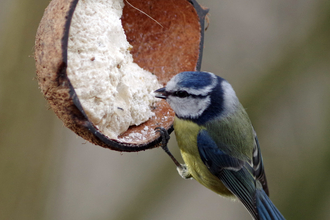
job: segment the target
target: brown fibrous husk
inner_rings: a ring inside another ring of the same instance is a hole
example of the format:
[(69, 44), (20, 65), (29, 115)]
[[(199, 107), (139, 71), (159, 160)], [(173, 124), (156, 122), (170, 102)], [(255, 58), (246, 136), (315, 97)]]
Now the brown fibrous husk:
[[(200, 44), (202, 40), (200, 19), (193, 5), (188, 0), (170, 0), (166, 1), (156, 0), (131, 0), (129, 1), (136, 9), (126, 4), (123, 10), (122, 23), (128, 42), (134, 47), (131, 51), (135, 62), (141, 67), (156, 75), (159, 82), (165, 85), (167, 81), (179, 72), (196, 70), (201, 54)], [(70, 24), (73, 13), (78, 0), (52, 0), (46, 9), (37, 32), (35, 44), (35, 54), (37, 78), (41, 90), (56, 115), (63, 121), (64, 125), (88, 141), (97, 145), (119, 151), (139, 151), (157, 146), (161, 139), (159, 133), (145, 134), (144, 141), (138, 140), (132, 143), (126, 143), (110, 139), (105, 136), (89, 121), (69, 80), (66, 73), (67, 63), (67, 47)], [(174, 116), (174, 112), (164, 100), (157, 103), (153, 110), (156, 116), (139, 126), (132, 126), (119, 137), (122, 138), (134, 132), (139, 132), (145, 125), (152, 128), (163, 127), (171, 133)], [(151, 17), (149, 17), (139, 11), (140, 9)]]

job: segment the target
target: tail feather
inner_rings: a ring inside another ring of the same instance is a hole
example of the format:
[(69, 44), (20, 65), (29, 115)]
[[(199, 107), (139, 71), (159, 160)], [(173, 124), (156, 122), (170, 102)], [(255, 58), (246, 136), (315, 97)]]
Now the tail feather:
[(260, 220), (285, 220), (285, 218), (283, 216), (275, 206), (264, 191), (265, 190), (259, 189), (258, 188), (256, 193), (257, 203), (257, 208)]

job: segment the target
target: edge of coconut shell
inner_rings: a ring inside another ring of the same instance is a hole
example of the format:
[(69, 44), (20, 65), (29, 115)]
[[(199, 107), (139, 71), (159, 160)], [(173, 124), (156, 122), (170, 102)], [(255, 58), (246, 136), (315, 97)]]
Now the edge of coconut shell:
[[(99, 131), (89, 120), (83, 109), (74, 89), (69, 80), (66, 73), (67, 63), (67, 50), (69, 31), (71, 20), (77, 4), (79, 0), (52, 0), (48, 6), (41, 21), (37, 32), (35, 44), (35, 51), (36, 69), (39, 86), (50, 106), (58, 117), (63, 121), (66, 126), (80, 136), (92, 143), (103, 147), (118, 151), (134, 152), (148, 149), (159, 146), (161, 139), (160, 135), (158, 134), (148, 142), (138, 144), (121, 142), (114, 139), (110, 139)], [(194, 0), (187, 0), (195, 9), (199, 19), (200, 31), (199, 52), (197, 61), (195, 66), (195, 70), (200, 70), (203, 50), (204, 28), (204, 20), (208, 10), (203, 8)], [(166, 102), (163, 100), (158, 103), (156, 107), (162, 105), (161, 109), (170, 109), (171, 115), (165, 123), (155, 125), (156, 127), (160, 126), (165, 128), (170, 134), (173, 130), (174, 113), (170, 108)], [(164, 111), (157, 112), (160, 116), (164, 114)]]

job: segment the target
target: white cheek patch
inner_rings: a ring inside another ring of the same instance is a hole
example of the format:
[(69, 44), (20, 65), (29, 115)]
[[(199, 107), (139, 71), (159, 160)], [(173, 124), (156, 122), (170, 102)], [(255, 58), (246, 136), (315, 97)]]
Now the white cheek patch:
[(224, 100), (224, 110), (223, 114), (226, 115), (235, 112), (239, 103), (239, 101), (237, 97), (235, 92), (232, 87), (227, 81), (223, 81), (222, 83), (222, 87), (224, 92), (223, 96)]
[(173, 96), (169, 96), (167, 100), (170, 105), (178, 117), (185, 117), (196, 118), (200, 116), (209, 106), (211, 102), (210, 97), (206, 97), (200, 98), (189, 97), (181, 98)]

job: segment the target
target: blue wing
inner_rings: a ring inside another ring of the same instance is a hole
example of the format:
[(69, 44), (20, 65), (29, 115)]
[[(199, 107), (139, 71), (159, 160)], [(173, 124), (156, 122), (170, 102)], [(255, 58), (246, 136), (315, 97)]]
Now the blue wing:
[[(222, 151), (226, 146), (218, 146), (209, 135), (206, 130), (201, 130), (198, 135), (197, 142), (199, 152), (202, 160), (212, 174), (218, 177), (222, 182), (243, 204), (255, 219), (269, 219), (276, 220), (284, 218), (274, 205), (266, 194), (268, 191), (267, 184), (264, 172), (262, 160), (258, 144), (255, 146), (252, 164), (238, 159), (231, 156)], [(265, 188), (267, 192), (262, 189)]]

